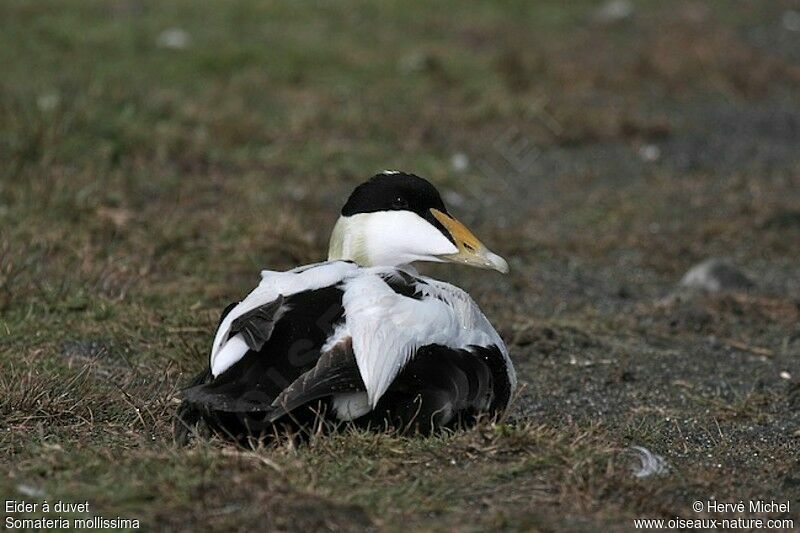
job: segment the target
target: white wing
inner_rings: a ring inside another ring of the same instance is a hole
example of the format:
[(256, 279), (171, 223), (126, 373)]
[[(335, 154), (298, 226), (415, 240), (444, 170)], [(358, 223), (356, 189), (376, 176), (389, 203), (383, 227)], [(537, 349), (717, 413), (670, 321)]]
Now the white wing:
[[(438, 291), (438, 297), (443, 298), (452, 306), (462, 328), (480, 331), (489, 339), (484, 343), (473, 343), (483, 346), (494, 345), (498, 347), (504, 358), (509, 379), (510, 390), (515, 392), (517, 381), (516, 372), (512, 362), (506, 345), (489, 321), (468, 293), (453, 285), (430, 278), (420, 276), (433, 291)], [(426, 291), (423, 286), (423, 293)]]
[(231, 326), (234, 320), (245, 313), (275, 300), (280, 295), (286, 297), (303, 291), (317, 289), (333, 285), (340, 282), (349, 275), (357, 271), (359, 267), (352, 263), (340, 261), (332, 261), (297, 268), (288, 272), (262, 271), (260, 284), (246, 297), (234, 307), (221, 323), (216, 333), (210, 356), (210, 367), (214, 378), (229, 368), (246, 354), (248, 349), (241, 334), (229, 336)]
[(373, 409), (395, 378), (420, 346), (438, 344), (453, 348), (462, 349), (472, 345), (488, 346), (495, 343), (506, 353), (503, 342), (468, 295), (454, 286), (425, 278), (428, 285), (423, 287), (423, 298), (419, 300), (397, 294), (377, 275), (385, 269), (363, 269), (359, 275), (346, 279), (343, 303), (345, 314), (345, 326), (330, 340), (334, 341), (345, 335), (351, 335), (356, 361), (367, 391), (369, 402)]

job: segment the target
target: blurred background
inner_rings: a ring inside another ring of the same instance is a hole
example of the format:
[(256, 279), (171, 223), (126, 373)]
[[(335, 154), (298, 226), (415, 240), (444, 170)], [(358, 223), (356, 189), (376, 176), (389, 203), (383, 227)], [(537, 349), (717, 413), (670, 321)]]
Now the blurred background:
[[(629, 525), (631, 517), (690, 515), (690, 501), (709, 497), (799, 499), (800, 362), (800, 2), (777, 0), (654, 1), (336, 2), (3, 1), (0, 7), (0, 422), (0, 443), (9, 473), (0, 486), (7, 495), (88, 499), (97, 513), (124, 513), (157, 527), (361, 528), (366, 527), (586, 528)], [(239, 452), (214, 443), (186, 452), (170, 447), (170, 420), (175, 392), (204, 366), (218, 312), (253, 288), (261, 268), (284, 269), (323, 259), (338, 210), (353, 187), (383, 168), (412, 171), (435, 182), (452, 211), (512, 265), (508, 277), (450, 266), (424, 266), (423, 272), (452, 281), (472, 293), (509, 345), (525, 385), (508, 428), (422, 442), (357, 435), (298, 451)], [(668, 467), (637, 478), (629, 467), (631, 446), (641, 446)], [(230, 483), (221, 499), (206, 501), (208, 482)]]

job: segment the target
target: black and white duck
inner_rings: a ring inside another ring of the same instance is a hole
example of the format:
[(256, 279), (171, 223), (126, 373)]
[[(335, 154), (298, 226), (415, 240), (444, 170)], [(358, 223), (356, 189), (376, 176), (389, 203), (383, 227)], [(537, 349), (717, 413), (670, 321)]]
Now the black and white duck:
[(437, 429), (468, 425), (482, 416), (494, 417), (505, 412), (516, 386), (515, 371), (503, 341), (470, 296), (456, 286), (419, 274), (410, 264), (417, 262), (451, 262), (508, 273), (508, 262), (491, 251), (449, 213), (438, 191), (430, 182), (415, 175), (396, 171), (383, 171), (357, 187), (346, 202), (332, 231), (327, 261), (284, 271), (262, 271), (260, 284), (240, 302), (228, 306), (223, 313), (211, 347), (208, 369), (184, 392), (176, 423), (176, 435), (186, 441), (201, 418), (213, 430), (237, 439), (271, 433), (285, 426), (302, 426), (318, 420), (426, 433)]

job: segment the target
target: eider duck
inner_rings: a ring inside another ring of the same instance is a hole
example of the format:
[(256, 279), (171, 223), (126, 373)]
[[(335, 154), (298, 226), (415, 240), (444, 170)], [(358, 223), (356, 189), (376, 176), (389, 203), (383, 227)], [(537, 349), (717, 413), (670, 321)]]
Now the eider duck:
[(272, 434), (281, 429), (307, 427), (320, 419), (334, 423), (424, 433), (473, 423), (481, 416), (493, 417), (505, 412), (516, 386), (516, 375), (504, 342), (469, 295), (453, 285), (420, 275), (410, 264), (421, 261), (451, 262), (508, 273), (508, 262), (485, 247), (464, 225), (450, 215), (437, 189), (425, 179), (409, 173), (384, 170), (356, 188), (346, 202), (331, 234), (328, 260), (283, 272), (262, 270), (260, 284), (240, 302), (228, 306), (223, 313), (211, 347), (208, 367), (184, 393), (175, 426), (177, 440), (187, 442), (201, 419), (211, 430), (239, 441)]

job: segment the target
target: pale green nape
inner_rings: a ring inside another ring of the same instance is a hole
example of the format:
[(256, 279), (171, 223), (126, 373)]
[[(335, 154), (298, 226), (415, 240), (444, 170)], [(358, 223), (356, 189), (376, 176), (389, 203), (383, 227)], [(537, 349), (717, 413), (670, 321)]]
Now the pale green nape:
[(328, 254), (328, 260), (330, 261), (343, 259), (343, 250), (344, 246), (343, 239), (343, 226), (341, 218), (340, 218), (335, 225), (330, 238)]
[(353, 234), (353, 224), (348, 220), (341, 216), (335, 225), (330, 238), (328, 256), (328, 261), (341, 260), (352, 261), (361, 266), (372, 266), (364, 246), (364, 239), (358, 235)]

